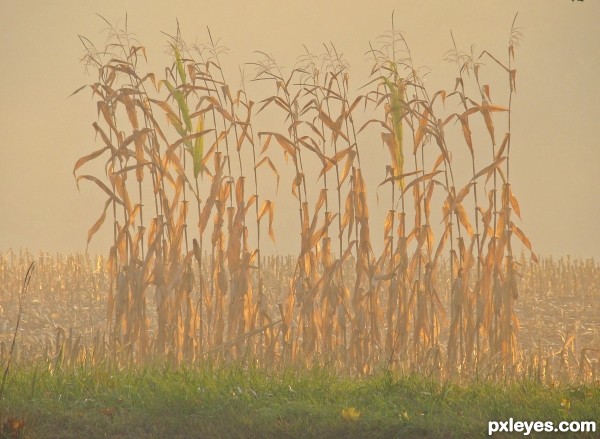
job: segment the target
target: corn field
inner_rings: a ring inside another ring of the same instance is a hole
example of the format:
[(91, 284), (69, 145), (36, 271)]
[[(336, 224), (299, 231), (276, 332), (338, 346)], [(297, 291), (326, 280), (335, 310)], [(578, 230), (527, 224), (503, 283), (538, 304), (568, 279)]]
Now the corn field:
[[(88, 244), (101, 227), (112, 227), (112, 245), (108, 257), (40, 255), (31, 289), (27, 331), (31, 333), (36, 306), (41, 333), (21, 345), (20, 358), (39, 355), (52, 366), (104, 362), (121, 366), (165, 362), (172, 365), (239, 362), (270, 368), (327, 365), (352, 374), (369, 374), (380, 368), (425, 372), (438, 378), (511, 377), (527, 373), (546, 379), (598, 379), (598, 319), (556, 329), (563, 332), (559, 348), (534, 336), (545, 337), (546, 321), (529, 324), (530, 310), (545, 306), (543, 297), (573, 298), (584, 306), (597, 306), (599, 270), (596, 262), (538, 260), (525, 233), (517, 224), (521, 210), (510, 179), (512, 101), (516, 90), (515, 54), (521, 35), (514, 21), (507, 36), (507, 52), (502, 58), (488, 52), (464, 53), (454, 43), (447, 56), (458, 72), (447, 90), (428, 90), (401, 33), (393, 28), (367, 49), (372, 61), (371, 76), (357, 86), (351, 85), (349, 67), (333, 44), (317, 56), (307, 50), (288, 73), (269, 55), (260, 51), (251, 78), (243, 77), (240, 88), (231, 87), (221, 63), (224, 50), (210, 35), (206, 46), (189, 45), (179, 32), (166, 38), (172, 62), (161, 76), (144, 70), (148, 50), (124, 30), (111, 27), (105, 48), (82, 36), (85, 63), (96, 79), (75, 92), (91, 91), (99, 118), (92, 125), (101, 147), (78, 159), (73, 171), (78, 185), (94, 183), (106, 196), (98, 218), (88, 232)], [(287, 223), (286, 231), (296, 228), (297, 254), (287, 257), (265, 254), (266, 239), (275, 242), (276, 200), (282, 191), (297, 207), (295, 224)], [(2, 254), (2, 298), (17, 297), (29, 254)], [(372, 145), (373, 137), (389, 151), (389, 161), (377, 169), (361, 167), (361, 158)], [(470, 173), (457, 172), (452, 156), (456, 149), (468, 150)], [(257, 81), (272, 93), (255, 99), (247, 91)], [(368, 207), (386, 211), (384, 224), (373, 224)], [(518, 343), (523, 318), (527, 332), (526, 349)], [(486, 81), (500, 72), (505, 82), (494, 87)], [(383, 246), (374, 245), (373, 233), (383, 237)], [(516, 242), (527, 254), (512, 252)], [(374, 191), (379, 202), (369, 206)]]
[[(29, 264), (35, 260), (36, 266), (27, 295), (14, 356), (16, 364), (38, 362), (52, 369), (113, 364), (120, 356), (110, 348), (108, 328), (111, 323), (106, 314), (106, 303), (110, 282), (107, 259), (80, 254), (68, 256), (9, 251), (0, 255), (0, 358), (3, 363), (7, 360), (17, 318), (21, 285)], [(596, 381), (600, 370), (600, 321), (599, 317), (600, 264), (592, 259), (581, 260), (542, 258), (539, 264), (528, 262), (522, 254), (519, 259), (523, 275), (519, 282), (520, 296), (514, 310), (521, 322), (519, 350), (512, 371), (515, 378), (521, 376), (538, 379), (548, 383), (561, 382)], [(293, 276), (296, 257), (265, 257), (264, 292), (270, 304), (269, 311), (276, 315), (279, 302), (286, 297), (279, 285)], [(225, 360), (225, 354), (235, 343), (224, 343), (217, 349), (207, 350), (204, 354), (183, 358), (181, 364), (199, 364)], [(156, 334), (159, 313), (155, 299), (151, 294), (147, 304), (147, 316), (150, 333)], [(496, 378), (498, 364), (493, 361), (481, 365), (478, 377)], [(401, 364), (397, 361), (394, 365), (407, 373), (423, 370), (422, 365), (411, 363)], [(449, 274), (449, 265), (443, 260), (436, 281), (441, 283)], [(425, 372), (441, 377), (448, 373), (442, 361), (440, 370), (429, 368)], [(450, 291), (444, 291), (440, 298), (446, 310), (451, 302)], [(258, 357), (245, 354), (236, 359), (248, 364), (258, 361)], [(277, 356), (274, 362), (263, 366), (277, 369), (286, 365)], [(260, 333), (247, 334), (247, 343), (259, 343)], [(349, 261), (343, 270), (351, 277), (354, 261)], [(448, 341), (449, 327), (444, 327), (440, 335), (441, 340)], [(155, 358), (149, 361), (174, 361), (173, 357)], [(127, 365), (121, 357), (120, 366)], [(381, 367), (392, 367), (388, 362)]]

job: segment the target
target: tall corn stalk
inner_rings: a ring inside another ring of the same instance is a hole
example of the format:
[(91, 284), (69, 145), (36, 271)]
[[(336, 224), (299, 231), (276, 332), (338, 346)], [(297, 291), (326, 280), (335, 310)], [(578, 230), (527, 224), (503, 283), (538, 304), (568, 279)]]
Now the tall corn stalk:
[[(83, 36), (86, 63), (97, 71), (98, 79), (90, 88), (97, 103), (99, 120), (93, 125), (104, 146), (76, 161), (74, 173), (90, 162), (106, 159), (103, 175), (82, 174), (76, 178), (94, 183), (107, 195), (102, 214), (89, 231), (88, 242), (100, 228), (110, 208), (113, 221), (113, 242), (107, 264), (111, 280), (107, 310), (112, 360), (118, 364), (141, 364), (155, 357), (176, 364), (205, 361), (253, 361), (266, 366), (325, 363), (363, 375), (383, 365), (409, 370), (426, 370), (439, 377), (466, 376), (486, 370), (498, 376), (509, 373), (516, 362), (517, 321), (514, 311), (519, 274), (510, 242), (513, 234), (531, 251), (529, 240), (512, 220), (512, 212), (521, 214), (509, 180), (512, 99), (515, 88), (514, 51), (520, 35), (512, 23), (507, 66), (485, 50), (479, 56), (459, 54), (455, 39), (450, 57), (459, 69), (453, 91), (429, 91), (413, 61), (408, 44), (392, 23), (392, 29), (370, 53), (373, 57), (372, 77), (363, 94), (353, 95), (347, 63), (332, 44), (318, 57), (307, 51), (300, 64), (286, 76), (270, 55), (257, 62), (256, 80), (273, 84), (273, 95), (254, 101), (244, 82), (237, 92), (228, 84), (221, 60), (223, 50), (210, 34), (207, 46), (187, 46), (179, 31), (168, 39), (172, 62), (161, 80), (154, 73), (141, 73), (145, 49), (128, 34), (113, 27), (106, 50), (99, 50)], [(266, 260), (261, 249), (263, 222), (268, 214), (268, 235), (274, 240), (274, 200), (262, 199), (260, 173), (266, 171), (281, 179), (270, 145), (277, 144), (292, 164), (291, 193), (298, 205), (299, 250), (293, 261)], [(382, 226), (383, 246), (377, 254), (373, 244), (368, 189), (375, 176), (361, 166), (361, 152), (374, 125), (390, 158), (376, 171), (385, 176), (376, 189), (389, 191), (389, 207)], [(509, 81), (508, 106), (492, 103), (490, 85), (484, 83), (483, 58), (489, 58), (506, 71)], [(456, 138), (463, 138), (471, 156), (471, 175), (464, 182), (456, 172), (452, 154), (460, 149)], [(480, 114), (492, 144), (488, 163), (478, 169), (482, 141), (472, 130)], [(284, 126), (258, 130), (257, 115), (268, 110), (270, 115), (283, 115)], [(285, 293), (264, 290), (266, 277), (285, 276)], [(507, 116), (507, 131), (499, 147), (496, 142), (497, 113)], [(468, 97), (468, 79), (478, 89), (478, 99)], [(469, 215), (467, 195), (473, 191), (473, 210)], [(250, 173), (254, 184), (248, 196)], [(156, 317), (147, 309), (156, 306)]]

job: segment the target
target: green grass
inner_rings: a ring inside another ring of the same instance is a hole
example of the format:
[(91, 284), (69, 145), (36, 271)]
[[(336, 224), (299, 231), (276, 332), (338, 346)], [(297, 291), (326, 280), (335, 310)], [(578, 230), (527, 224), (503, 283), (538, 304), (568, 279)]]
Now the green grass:
[[(600, 420), (600, 386), (548, 387), (532, 382), (504, 384), (479, 383), (465, 386), (439, 383), (416, 376), (398, 377), (389, 372), (362, 379), (340, 376), (322, 369), (274, 374), (232, 367), (218, 370), (205, 369), (175, 370), (160, 368), (121, 371), (99, 368), (54, 373), (34, 368), (11, 371), (0, 406), (2, 421), (13, 418), (25, 421), (25, 426), (16, 437), (31, 438), (149, 438), (153, 437), (182, 438), (395, 438), (463, 438), (486, 436), (489, 420), (537, 420), (558, 422), (564, 420)], [(343, 416), (343, 410), (354, 408), (359, 417)]]

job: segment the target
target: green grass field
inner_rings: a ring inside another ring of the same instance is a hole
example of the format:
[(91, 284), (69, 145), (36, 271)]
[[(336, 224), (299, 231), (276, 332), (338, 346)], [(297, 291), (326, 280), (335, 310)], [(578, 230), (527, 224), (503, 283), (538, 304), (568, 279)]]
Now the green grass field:
[[(4, 437), (39, 438), (149, 438), (153, 437), (230, 438), (355, 438), (459, 438), (488, 436), (488, 421), (506, 421), (510, 418), (523, 421), (600, 421), (600, 386), (550, 387), (533, 382), (518, 382), (506, 384), (473, 383), (467, 386), (439, 383), (417, 376), (398, 377), (388, 372), (362, 379), (339, 376), (322, 369), (272, 374), (263, 371), (238, 368), (179, 370), (156, 368), (120, 371), (100, 368), (53, 373), (35, 368), (14, 371), (9, 376), (0, 405)], [(572, 434), (572, 437), (598, 437), (593, 435)], [(550, 436), (539, 432), (539, 437)]]

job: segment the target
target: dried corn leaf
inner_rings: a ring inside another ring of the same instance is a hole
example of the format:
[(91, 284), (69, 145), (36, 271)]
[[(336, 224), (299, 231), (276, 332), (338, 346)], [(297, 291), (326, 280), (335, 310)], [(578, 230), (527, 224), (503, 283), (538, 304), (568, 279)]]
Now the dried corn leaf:
[(424, 181), (431, 179), (438, 174), (442, 172), (443, 171), (439, 170), (421, 176), (412, 181), (407, 185), (404, 188), (402, 192), (402, 196), (412, 187)]
[(80, 158), (76, 163), (73, 170), (73, 174), (75, 177), (75, 171), (89, 161), (94, 159), (98, 157), (103, 154), (103, 152), (111, 148), (109, 146), (105, 146), (105, 147), (91, 153), (90, 154)]
[(469, 221), (468, 216), (464, 208), (461, 203), (457, 203), (456, 208), (456, 213), (459, 219), (461, 224), (462, 224), (469, 236), (473, 236), (473, 229)]
[[(393, 175), (387, 178), (381, 182), (378, 186), (379, 187), (389, 182), (397, 181), (404, 178), (414, 175), (422, 173), (422, 170), (418, 170), (410, 172), (399, 175)], [(442, 171), (437, 171), (440, 172)]]
[[(278, 133), (272, 132), (258, 132), (259, 137), (263, 136), (274, 137), (280, 145), (286, 154), (290, 154), (295, 160), (297, 147), (291, 140), (282, 135)], [(269, 146), (267, 141), (263, 148), (263, 152)]]
[(107, 147), (110, 148), (113, 153), (114, 156), (118, 153), (117, 149), (112, 143), (112, 142), (106, 134), (98, 124), (98, 123), (94, 122), (93, 125), (94, 129), (99, 133), (102, 139)]
[(451, 231), (452, 225), (451, 223), (447, 223), (443, 234), (438, 244), (434, 258), (432, 263), (434, 267), (436, 266), (440, 255), (441, 255)]
[(338, 165), (339, 162), (348, 154), (353, 151), (352, 147), (348, 147), (337, 153), (331, 158), (324, 156), (325, 163), (317, 179), (319, 179), (334, 166)]
[(440, 154), (436, 160), (436, 161), (432, 170), (433, 171), (437, 170), (437, 169), (444, 161), (445, 155), (444, 153), (440, 153)]
[(272, 226), (273, 226), (274, 212), (274, 204), (271, 200), (266, 200), (263, 204), (258, 216), (258, 221), (260, 221), (264, 215), (268, 212), (269, 216), (269, 225), (268, 232), (269, 236), (273, 242), (275, 242), (275, 238)]
[(454, 203), (461, 203), (468, 194), (470, 190), (471, 186), (473, 186), (474, 182), (469, 182), (466, 186), (462, 188), (456, 196), (454, 201), (456, 202)]
[(343, 114), (334, 122), (327, 114), (320, 110), (319, 114), (319, 118), (332, 132), (332, 137), (334, 142), (336, 142), (338, 137), (342, 137), (346, 142), (350, 142), (347, 137), (341, 130), (342, 125), (343, 121)]
[(111, 197), (112, 200), (121, 205), (123, 205), (123, 201), (122, 201), (101, 181), (98, 178), (91, 175), (82, 175), (78, 177), (77, 177), (76, 181), (78, 186), (79, 186), (79, 182), (82, 178), (83, 179), (94, 182), (95, 183), (107, 194)]
[(245, 177), (242, 176), (238, 178), (238, 179), (235, 186), (235, 196), (236, 202), (238, 206), (243, 203), (244, 199), (244, 185)]
[(486, 183), (487, 181), (495, 171), (499, 169), (499, 167), (506, 158), (505, 156), (504, 156), (497, 159), (492, 163), (484, 168), (476, 174), (475, 175), (472, 179), (473, 182), (483, 175), (486, 175)]
[(134, 102), (129, 95), (123, 94), (119, 99), (125, 104), (126, 112), (128, 116), (130, 123), (134, 130), (137, 130), (139, 127), (137, 115)]
[(521, 218), (520, 213), (520, 207), (517, 199), (512, 192), (512, 188), (511, 187), (509, 191), (510, 193), (510, 203), (514, 211), (517, 215), (520, 219)]
[(108, 103), (104, 101), (98, 101), (97, 104), (98, 115), (102, 114), (106, 123), (112, 131), (116, 134), (118, 134), (118, 130), (117, 130), (113, 119), (113, 115), (111, 114), (111, 110)]
[(473, 147), (471, 131), (469, 125), (468, 118), (469, 117), (465, 115), (466, 112), (461, 115), (457, 115), (461, 123), (462, 128), (463, 136), (471, 153), (472, 157), (474, 155), (474, 151)]
[(499, 149), (496, 154), (495, 159), (497, 159), (503, 156), (505, 150), (507, 145), (508, 145), (510, 138), (510, 133), (506, 133), (500, 148)]
[(513, 92), (513, 91), (516, 92), (516, 76), (517, 70), (515, 69), (511, 69), (509, 73), (510, 77), (510, 91)]
[(349, 172), (353, 164), (354, 158), (355, 158), (357, 154), (355, 150), (353, 148), (348, 154), (344, 168), (340, 177), (338, 188), (339, 189), (349, 174)]
[(512, 222), (510, 224), (510, 229), (530, 251), (531, 252), (533, 253), (531, 244), (529, 239), (528, 238), (521, 229)]
[(173, 144), (169, 145), (168, 151), (169, 153), (174, 152), (179, 145), (184, 144), (189, 148), (190, 141), (201, 138), (208, 133), (215, 131), (211, 128), (205, 130), (184, 136), (173, 143)]
[(113, 200), (109, 198), (106, 202), (102, 213), (98, 220), (95, 222), (93, 226), (89, 229), (87, 239), (88, 246), (90, 242), (95, 233), (98, 231), (104, 222), (106, 217), (106, 212), (108, 207)]
[(320, 210), (327, 199), (327, 189), (323, 188), (322, 188), (320, 192), (320, 195), (318, 200), (317, 201), (314, 211), (315, 217), (317, 214)]
[(385, 222), (384, 225), (384, 237), (388, 236), (393, 227), (394, 217), (395, 211), (391, 210), (389, 210), (386, 216)]
[(268, 165), (275, 175), (277, 180), (276, 189), (276, 194), (278, 191), (280, 180), (280, 176), (276, 168), (271, 160), (268, 156), (266, 156), (261, 160), (258, 162), (254, 169), (258, 169), (261, 165), (266, 163)]
[(419, 120), (419, 125), (416, 132), (413, 153), (416, 153), (420, 145), (423, 140), (426, 133), (426, 128), (428, 123), (428, 119), (430, 115), (428, 109), (425, 109)]

